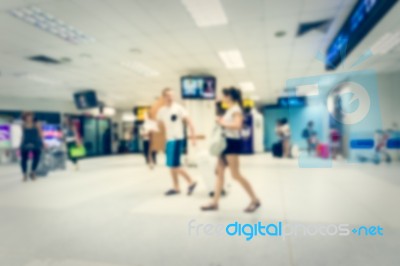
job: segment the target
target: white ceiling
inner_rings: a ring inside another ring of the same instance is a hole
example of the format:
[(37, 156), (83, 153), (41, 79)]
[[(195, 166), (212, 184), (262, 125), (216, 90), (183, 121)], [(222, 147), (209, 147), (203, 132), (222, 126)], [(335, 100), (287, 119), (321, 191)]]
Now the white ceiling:
[[(167, 86), (179, 89), (179, 77), (186, 74), (207, 73), (218, 77), (218, 88), (250, 81), (255, 84), (257, 94), (264, 101), (273, 101), (282, 89), (287, 78), (325, 73), (323, 62), (316, 56), (319, 50), (325, 51), (326, 45), (356, 1), (352, 0), (221, 0), (224, 9), (229, 21), (227, 25), (199, 29), (180, 0), (0, 0), (0, 96), (10, 96), (72, 100), (72, 92), (84, 88), (95, 88), (103, 101), (120, 108), (131, 108), (134, 104), (149, 103), (158, 95), (161, 89)], [(96, 39), (94, 43), (74, 45), (13, 17), (7, 12), (11, 9), (24, 7), (34, 5), (71, 25)], [(400, 4), (396, 5), (391, 11), (351, 55), (349, 61), (353, 59), (385, 33), (400, 25)], [(300, 38), (295, 37), (298, 23), (333, 17), (337, 19), (327, 35), (314, 31)], [(378, 71), (400, 71), (400, 48), (388, 55), (373, 58), (360, 67), (374, 68)], [(241, 69), (227, 69), (218, 56), (218, 50), (240, 49), (247, 68)], [(137, 61), (161, 72), (158, 77), (143, 77), (120, 65), (124, 61)], [(26, 57), (37, 54), (45, 54), (56, 58), (69, 57), (72, 61), (67, 64), (50, 66), (28, 61)], [(48, 80), (51, 84), (14, 76), (19, 73), (26, 73)], [(282, 30), (286, 31), (286, 36), (277, 39), (274, 34)], [(139, 54), (131, 49), (139, 49)]]

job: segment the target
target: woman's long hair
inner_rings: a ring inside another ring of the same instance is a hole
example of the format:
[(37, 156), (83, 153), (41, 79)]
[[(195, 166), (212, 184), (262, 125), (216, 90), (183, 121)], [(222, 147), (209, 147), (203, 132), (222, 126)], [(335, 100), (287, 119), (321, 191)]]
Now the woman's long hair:
[(230, 88), (226, 88), (222, 91), (224, 95), (231, 98), (233, 102), (237, 103), (243, 110), (242, 101), (242, 94), (240, 90), (240, 89), (233, 87), (228, 87)]

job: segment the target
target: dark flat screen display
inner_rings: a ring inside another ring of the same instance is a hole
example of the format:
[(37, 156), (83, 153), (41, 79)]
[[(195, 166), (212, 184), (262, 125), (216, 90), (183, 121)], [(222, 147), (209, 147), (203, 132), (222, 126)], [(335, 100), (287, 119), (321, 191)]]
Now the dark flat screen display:
[(281, 107), (304, 107), (306, 104), (306, 98), (304, 97), (280, 97), (282, 98), (278, 98), (278, 106)]
[(86, 90), (88, 91), (83, 91), (74, 93), (74, 98), (75, 104), (78, 109), (88, 109), (96, 107), (98, 107), (98, 104), (96, 92), (92, 90)]
[(394, 5), (398, 0), (359, 0), (356, 4), (343, 25), (337, 34), (333, 39), (327, 50), (325, 62), (327, 70), (333, 70), (337, 68), (351, 52), (363, 39)]
[(208, 99), (213, 100), (216, 96), (216, 81), (215, 77), (207, 76), (188, 76), (181, 78), (181, 90), (183, 99)]

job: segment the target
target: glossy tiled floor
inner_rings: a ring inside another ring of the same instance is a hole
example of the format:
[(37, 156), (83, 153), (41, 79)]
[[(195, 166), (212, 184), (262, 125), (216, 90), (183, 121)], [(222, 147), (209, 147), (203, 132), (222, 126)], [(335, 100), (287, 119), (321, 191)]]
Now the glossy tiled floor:
[[(71, 170), (53, 173), (47, 178), (27, 183), (20, 182), (19, 169), (15, 166), (0, 166), (0, 265), (11, 266), (71, 266), (188, 265), (222, 266), (245, 265), (353, 265), (399, 265), (400, 257), (398, 246), (400, 239), (400, 165), (350, 165), (337, 162), (331, 169), (298, 169), (296, 160), (274, 160), (266, 154), (242, 158), (243, 172), (254, 186), (263, 204), (259, 212), (249, 215), (241, 211), (248, 203), (248, 198), (237, 184), (228, 179), (228, 196), (221, 201), (220, 211), (216, 213), (200, 213), (199, 206), (208, 202), (206, 186), (197, 168), (189, 168), (190, 173), (199, 180), (199, 185), (192, 198), (183, 194), (172, 198), (163, 197), (163, 192), (169, 188), (170, 182), (167, 169), (160, 167), (150, 172), (143, 164), (141, 156), (125, 156), (86, 160), (81, 162), (81, 169), (78, 173)], [(214, 236), (189, 234), (189, 221), (193, 224), (226, 224), (238, 221), (242, 223), (262, 221), (271, 222), (301, 223), (306, 225), (347, 223), (353, 226), (366, 225), (380, 225), (384, 227), (384, 236), (377, 237), (337, 236), (257, 237), (248, 242), (242, 237)]]

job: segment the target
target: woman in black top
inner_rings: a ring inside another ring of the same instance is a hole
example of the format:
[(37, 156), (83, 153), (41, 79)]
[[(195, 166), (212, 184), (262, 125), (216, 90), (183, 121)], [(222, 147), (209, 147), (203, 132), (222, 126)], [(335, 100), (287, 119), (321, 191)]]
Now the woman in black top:
[(34, 121), (34, 116), (32, 112), (27, 112), (22, 115), (23, 123), (23, 131), (22, 140), (20, 148), (21, 152), (21, 166), (23, 174), (23, 182), (28, 180), (28, 165), (29, 154), (31, 153), (33, 157), (32, 160), (32, 164), (30, 173), (29, 177), (34, 181), (36, 177), (35, 172), (38, 166), (40, 159), (41, 150), (43, 146), (42, 135), (41, 129), (39, 123)]

